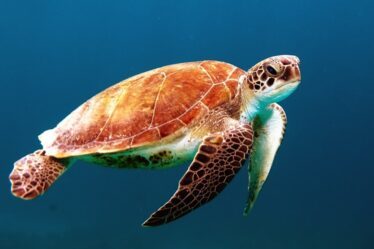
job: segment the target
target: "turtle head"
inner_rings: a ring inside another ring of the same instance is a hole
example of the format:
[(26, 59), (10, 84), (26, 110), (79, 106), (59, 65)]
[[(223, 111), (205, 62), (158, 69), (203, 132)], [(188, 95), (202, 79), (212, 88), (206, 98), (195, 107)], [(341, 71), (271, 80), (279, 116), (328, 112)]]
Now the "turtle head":
[(296, 56), (286, 55), (281, 55), (268, 58), (260, 62), (250, 69), (248, 70), (247, 81), (249, 87), (262, 103), (269, 103), (281, 101), (290, 95), (298, 86), (301, 80), (301, 76), (299, 67), (300, 61)]

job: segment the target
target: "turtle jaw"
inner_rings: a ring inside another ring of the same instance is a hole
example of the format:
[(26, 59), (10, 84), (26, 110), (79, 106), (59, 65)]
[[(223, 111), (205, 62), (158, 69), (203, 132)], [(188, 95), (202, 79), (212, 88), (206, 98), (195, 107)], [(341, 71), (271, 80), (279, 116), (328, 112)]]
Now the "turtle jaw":
[(269, 104), (282, 101), (283, 100), (292, 94), (298, 87), (301, 81), (299, 80), (296, 80), (292, 81), (286, 82), (282, 84), (278, 84), (278, 85), (268, 89), (265, 91), (257, 94), (257, 97), (262, 107), (266, 107)]
[(271, 95), (275, 96), (272, 98), (274, 98), (272, 102), (277, 102), (281, 101), (291, 95), (297, 88), (300, 83), (300, 81), (293, 81), (281, 86), (280, 86), (273, 90), (274, 93)]
[(269, 92), (271, 96), (275, 99), (271, 102), (278, 102), (286, 98), (294, 92), (297, 88), (301, 82), (301, 76), (299, 66), (300, 61), (298, 60), (298, 64), (294, 64), (290, 67), (287, 67), (283, 75), (277, 79), (273, 89), (269, 89)]
[(271, 91), (274, 91), (281, 92), (288, 88), (294, 88), (296, 89), (300, 83), (302, 81), (298, 79), (296, 79), (296, 80), (280, 85)]

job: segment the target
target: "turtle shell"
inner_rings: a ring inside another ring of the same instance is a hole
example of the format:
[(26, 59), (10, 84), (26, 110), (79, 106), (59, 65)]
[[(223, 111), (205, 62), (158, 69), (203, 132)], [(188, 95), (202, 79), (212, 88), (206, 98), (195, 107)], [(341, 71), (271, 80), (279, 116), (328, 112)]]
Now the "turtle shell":
[(95, 153), (110, 153), (152, 144), (166, 138), (183, 133), (210, 110), (225, 103), (229, 102), (237, 95), (238, 78), (246, 72), (232, 65), (223, 62), (213, 61), (203, 61), (171, 65), (152, 70), (132, 77), (108, 88), (90, 99), (79, 107), (58, 124), (54, 129), (45, 131), (39, 138), (47, 154), (57, 157), (77, 156)]

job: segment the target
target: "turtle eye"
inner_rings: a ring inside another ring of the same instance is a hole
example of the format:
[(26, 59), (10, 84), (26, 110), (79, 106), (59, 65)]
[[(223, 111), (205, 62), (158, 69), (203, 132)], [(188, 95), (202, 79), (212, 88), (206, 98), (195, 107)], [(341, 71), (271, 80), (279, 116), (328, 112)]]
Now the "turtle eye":
[(266, 73), (268, 76), (273, 77), (279, 76), (283, 71), (284, 67), (280, 64), (275, 61), (273, 61), (265, 65)]
[(267, 72), (271, 74), (272, 75), (277, 75), (277, 73), (276, 69), (269, 65), (266, 67)]

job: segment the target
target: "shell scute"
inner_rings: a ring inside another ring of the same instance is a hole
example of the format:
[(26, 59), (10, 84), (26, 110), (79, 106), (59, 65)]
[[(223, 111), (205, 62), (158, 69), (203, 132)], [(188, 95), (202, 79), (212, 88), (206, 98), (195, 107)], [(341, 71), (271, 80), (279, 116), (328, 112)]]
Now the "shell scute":
[(162, 138), (172, 134), (176, 131), (185, 126), (180, 120), (176, 119), (159, 127), (160, 134)]
[(157, 129), (158, 128), (154, 128), (152, 129), (144, 131), (146, 132), (141, 133), (134, 137), (134, 138), (132, 142), (134, 144), (140, 144), (145, 143), (148, 141), (153, 141), (158, 140), (161, 138), (160, 133)]
[(228, 90), (225, 85), (226, 84), (220, 83), (222, 84), (215, 85), (208, 93), (204, 98), (202, 101), (204, 104), (210, 108), (214, 108), (216, 106), (220, 105), (229, 101), (229, 94)]
[(208, 76), (202, 71), (197, 68), (188, 68), (188, 69), (175, 73), (169, 75), (164, 81), (156, 102), (156, 106), (154, 112), (154, 118), (152, 126), (159, 126), (175, 118), (180, 116), (186, 112), (186, 110), (196, 103), (196, 100), (201, 99), (205, 93), (209, 90), (212, 84)]
[(236, 68), (229, 64), (217, 62), (207, 61), (202, 63), (201, 62), (201, 67), (203, 67), (211, 78), (214, 83), (219, 83), (225, 81), (228, 77), (232, 70), (235, 70)]
[(204, 105), (200, 102), (198, 103), (188, 110), (187, 110), (185, 114), (184, 114), (179, 118), (183, 123), (187, 124), (192, 122), (192, 120), (197, 119), (201, 119), (199, 118), (207, 114), (208, 112), (207, 108), (203, 106)]

